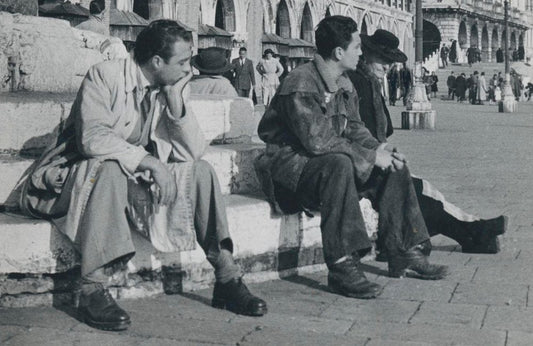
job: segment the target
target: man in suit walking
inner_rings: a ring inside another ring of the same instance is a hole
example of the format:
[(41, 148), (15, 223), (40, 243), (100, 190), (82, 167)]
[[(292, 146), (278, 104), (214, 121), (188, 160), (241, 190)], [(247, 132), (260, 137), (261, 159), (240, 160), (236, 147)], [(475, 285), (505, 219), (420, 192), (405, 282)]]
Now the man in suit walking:
[(232, 60), (234, 75), (233, 84), (239, 96), (244, 97), (252, 97), (250, 92), (253, 87), (255, 87), (255, 77), (253, 63), (251, 60), (246, 58), (247, 53), (247, 49), (245, 47), (241, 47), (239, 51), (239, 57)]

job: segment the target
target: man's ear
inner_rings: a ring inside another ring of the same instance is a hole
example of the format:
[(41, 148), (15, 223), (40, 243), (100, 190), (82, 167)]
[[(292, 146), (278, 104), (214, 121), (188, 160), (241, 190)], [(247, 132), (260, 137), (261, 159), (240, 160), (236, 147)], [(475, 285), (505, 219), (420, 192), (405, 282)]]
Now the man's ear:
[(332, 57), (336, 60), (341, 60), (344, 55), (344, 49), (341, 47), (337, 47), (333, 49), (332, 53)]
[(150, 64), (151, 62), (152, 67), (159, 69), (164, 61), (163, 58), (158, 55), (154, 55), (151, 59)]

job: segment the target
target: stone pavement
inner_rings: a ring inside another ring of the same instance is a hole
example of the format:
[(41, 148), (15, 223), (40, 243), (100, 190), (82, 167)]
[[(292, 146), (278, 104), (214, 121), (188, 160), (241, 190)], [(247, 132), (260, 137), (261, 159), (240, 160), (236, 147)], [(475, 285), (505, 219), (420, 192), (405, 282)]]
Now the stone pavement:
[[(530, 305), (530, 286), (533, 282), (533, 268), (530, 264), (533, 253), (533, 159), (529, 153), (533, 123), (533, 103), (521, 103), (514, 114), (497, 113), (496, 106), (474, 106), (448, 101), (433, 101), (437, 114), (437, 130), (433, 132), (396, 130), (391, 140), (407, 155), (412, 172), (430, 181), (452, 202), (472, 213), (485, 217), (491, 217), (503, 212), (511, 218), (508, 232), (502, 239), (502, 252), (497, 255), (480, 255), (462, 254), (455, 243), (442, 237), (433, 237), (434, 249), (431, 258), (435, 263), (449, 264), (452, 273), (446, 280), (430, 282), (411, 279), (391, 279), (386, 276), (386, 265), (369, 261), (364, 267), (371, 279), (385, 285), (384, 295), (375, 300), (357, 300), (343, 297), (327, 292), (325, 272), (250, 285), (251, 289), (269, 303), (269, 314), (261, 318), (244, 317), (209, 307), (211, 289), (180, 295), (121, 301), (121, 305), (131, 313), (133, 324), (128, 331), (118, 333), (102, 332), (88, 327), (76, 319), (69, 307), (10, 309), (0, 309), (0, 344), (11, 345), (169, 345), (209, 344), (374, 345), (533, 345), (533, 309)], [(401, 107), (391, 107), (395, 127), (399, 128)]]

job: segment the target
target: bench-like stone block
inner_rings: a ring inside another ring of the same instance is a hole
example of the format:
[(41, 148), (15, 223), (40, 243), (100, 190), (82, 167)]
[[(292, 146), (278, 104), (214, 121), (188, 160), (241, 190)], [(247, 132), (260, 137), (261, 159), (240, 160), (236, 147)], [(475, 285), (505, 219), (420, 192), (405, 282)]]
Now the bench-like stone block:
[(431, 110), (419, 111), (413, 110), (411, 111), (406, 111), (402, 112), (402, 129), (422, 129), (435, 130), (436, 110)]

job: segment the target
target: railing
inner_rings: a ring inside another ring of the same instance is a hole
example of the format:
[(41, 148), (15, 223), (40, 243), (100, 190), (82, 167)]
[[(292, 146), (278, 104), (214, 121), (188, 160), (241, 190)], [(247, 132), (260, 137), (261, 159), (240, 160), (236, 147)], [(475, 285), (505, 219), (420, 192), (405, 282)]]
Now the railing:
[(438, 70), (440, 61), (440, 50), (438, 47), (437, 49), (426, 58), (425, 58), (423, 63), (423, 67), (427, 69), (430, 73)]

